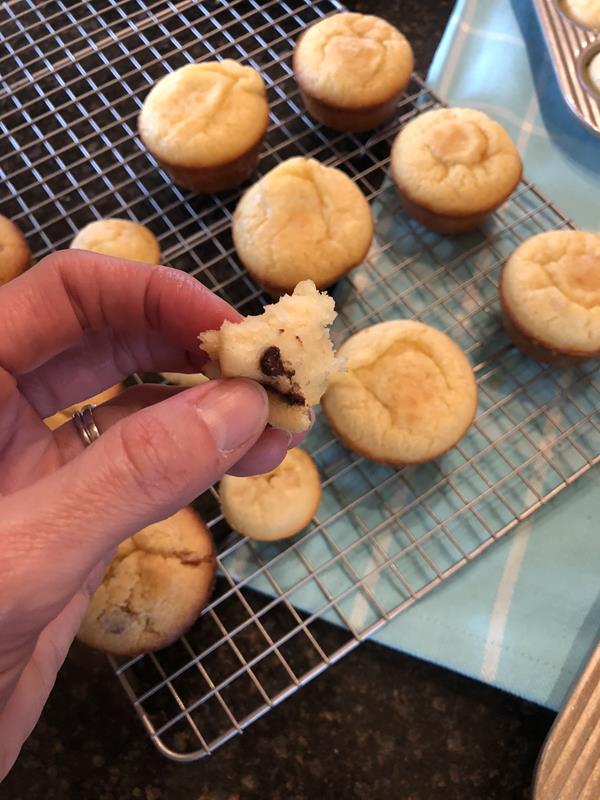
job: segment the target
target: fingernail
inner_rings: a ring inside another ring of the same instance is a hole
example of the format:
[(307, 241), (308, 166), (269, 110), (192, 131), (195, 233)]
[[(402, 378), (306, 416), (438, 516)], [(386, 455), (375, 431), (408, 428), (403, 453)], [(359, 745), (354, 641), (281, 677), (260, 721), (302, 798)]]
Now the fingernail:
[(196, 407), (199, 414), (208, 428), (218, 450), (225, 454), (238, 449), (261, 433), (266, 424), (268, 403), (266, 393), (260, 385), (249, 380), (239, 379), (215, 381), (215, 386), (201, 398)]
[(99, 586), (103, 578), (108, 564), (104, 560), (95, 565), (88, 575), (84, 583), (83, 588), (84, 592), (89, 596), (93, 594)]
[(287, 449), (289, 448), (292, 442), (293, 437), (291, 433), (278, 429), (272, 429), (274, 435), (276, 435), (276, 439), (279, 440), (280, 446), (281, 446)]

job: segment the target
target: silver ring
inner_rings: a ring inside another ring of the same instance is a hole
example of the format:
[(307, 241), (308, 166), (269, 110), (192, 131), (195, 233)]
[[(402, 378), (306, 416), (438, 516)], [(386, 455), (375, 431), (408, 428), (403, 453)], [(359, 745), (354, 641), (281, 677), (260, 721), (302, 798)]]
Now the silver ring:
[(88, 404), (73, 413), (72, 418), (76, 428), (83, 442), (84, 446), (89, 446), (100, 437), (100, 432), (98, 428), (93, 415), (94, 405)]

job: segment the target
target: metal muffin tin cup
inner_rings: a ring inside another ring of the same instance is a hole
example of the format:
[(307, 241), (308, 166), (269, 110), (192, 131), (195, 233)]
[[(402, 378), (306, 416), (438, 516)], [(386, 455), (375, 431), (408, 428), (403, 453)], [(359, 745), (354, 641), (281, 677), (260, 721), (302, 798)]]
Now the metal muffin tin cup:
[(568, 15), (562, 7), (560, 0), (534, 0), (534, 4), (552, 60), (554, 68), (562, 94), (570, 109), (586, 127), (596, 134), (600, 136), (600, 92), (591, 83), (586, 72), (587, 66), (595, 54), (600, 51), (600, 29), (594, 29), (578, 22)]
[(600, 36), (597, 41), (593, 43), (580, 52), (577, 63), (579, 78), (584, 86), (596, 99), (600, 104), (600, 86), (596, 86), (591, 80), (588, 69), (594, 57), (600, 53)]

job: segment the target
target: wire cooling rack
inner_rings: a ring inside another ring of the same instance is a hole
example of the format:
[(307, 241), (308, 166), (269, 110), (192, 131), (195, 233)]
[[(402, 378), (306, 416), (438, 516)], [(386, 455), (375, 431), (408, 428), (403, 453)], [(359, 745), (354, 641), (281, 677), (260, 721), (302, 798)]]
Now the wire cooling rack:
[[(468, 562), (600, 460), (600, 372), (591, 365), (553, 371), (521, 356), (509, 343), (498, 322), (497, 279), (502, 260), (525, 238), (540, 231), (569, 226), (569, 221), (529, 183), (523, 181), (511, 198), (481, 230), (451, 240), (435, 235), (405, 217), (387, 177), (390, 142), (400, 125), (439, 102), (417, 76), (413, 78), (392, 122), (368, 136), (337, 134), (313, 124), (304, 113), (291, 72), (290, 55), (300, 30), (341, 7), (335, 0), (264, 2), (101, 0), (94, 2), (14, 0), (0, 4), (0, 142), (1, 212), (20, 224), (38, 257), (68, 244), (79, 228), (96, 218), (121, 215), (147, 224), (159, 238), (165, 262), (191, 273), (247, 313), (257, 312), (266, 298), (236, 262), (229, 226), (240, 191), (209, 198), (193, 195), (173, 185), (140, 145), (135, 120), (150, 86), (169, 71), (199, 59), (231, 57), (260, 68), (268, 87), (272, 119), (258, 173), (300, 153), (343, 168), (369, 197), (377, 221), (375, 242), (365, 263), (333, 289), (339, 313), (334, 335), (339, 340), (368, 324), (396, 317), (416, 318), (445, 330), (467, 351), (475, 367), (480, 391), (479, 414), (469, 433), (453, 451), (432, 464), (396, 471), (367, 461), (344, 449), (319, 415), (308, 445), (323, 477), (323, 501), (306, 533), (286, 542), (260, 545), (232, 533), (220, 514), (215, 491), (208, 492), (197, 502), (219, 545), (219, 576), (213, 600), (189, 634), (162, 652), (112, 664), (155, 745), (167, 756), (186, 761), (206, 755), (257, 719)], [(324, 636), (324, 619), (336, 625), (336, 637)]]

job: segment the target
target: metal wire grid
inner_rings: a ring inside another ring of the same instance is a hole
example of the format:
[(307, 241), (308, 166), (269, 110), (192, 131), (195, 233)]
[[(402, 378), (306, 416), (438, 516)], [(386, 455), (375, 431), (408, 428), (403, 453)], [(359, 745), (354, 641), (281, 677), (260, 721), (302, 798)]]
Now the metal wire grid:
[(221, 516), (214, 489), (197, 502), (218, 543), (220, 575), (214, 597), (195, 627), (168, 650), (112, 665), (155, 744), (166, 755), (182, 761), (202, 757), (245, 728), (473, 558), (600, 460), (599, 370), (588, 366), (553, 371), (524, 358), (508, 344), (498, 321), (497, 280), (501, 262), (522, 240), (539, 231), (568, 226), (568, 220), (527, 181), (481, 230), (452, 240), (439, 237), (404, 217), (386, 175), (390, 142), (399, 125), (439, 102), (416, 75), (391, 124), (369, 136), (335, 134), (314, 125), (303, 113), (289, 65), (295, 37), (306, 25), (341, 7), (335, 0), (275, 2), (143, 2), (139, 0), (106, 0), (100, 3), (17, 0), (0, 6), (0, 177), (5, 188), (1, 211), (21, 225), (38, 257), (65, 244), (90, 219), (119, 215), (146, 223), (158, 235), (166, 262), (192, 273), (246, 312), (256, 311), (265, 298), (236, 262), (229, 225), (240, 191), (209, 198), (193, 196), (170, 183), (143, 150), (135, 132), (135, 119), (149, 86), (168, 71), (202, 58), (233, 57), (260, 68), (268, 86), (272, 121), (260, 167), (261, 173), (293, 154), (312, 155), (349, 173), (371, 201), (377, 220), (375, 242), (364, 265), (333, 289), (339, 314), (334, 334), (339, 340), (369, 323), (409, 316), (445, 329), (469, 354), (476, 369), (480, 392), (479, 414), (471, 430), (456, 449), (433, 464), (395, 471), (348, 453), (319, 416), (308, 445), (323, 477), (323, 502), (305, 535), (280, 544), (258, 545), (233, 534)]

